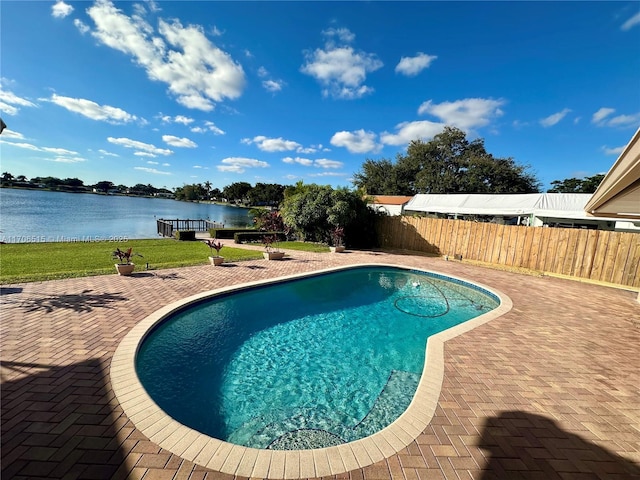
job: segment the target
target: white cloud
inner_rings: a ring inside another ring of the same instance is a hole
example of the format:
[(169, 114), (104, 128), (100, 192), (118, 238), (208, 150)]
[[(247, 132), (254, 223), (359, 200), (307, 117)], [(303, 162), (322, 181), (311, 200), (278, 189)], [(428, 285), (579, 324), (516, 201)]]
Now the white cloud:
[(72, 13), (73, 9), (74, 10), (72, 6), (67, 4), (63, 0), (58, 0), (52, 7), (52, 16), (56, 18), (64, 18)]
[(345, 28), (330, 28), (322, 32), (325, 37), (327, 37), (327, 43), (332, 44), (333, 40), (333, 37), (337, 37), (342, 43), (352, 43), (355, 39), (355, 35), (349, 29)]
[(495, 117), (501, 116), (503, 112), (500, 108), (506, 101), (500, 100), (477, 98), (468, 98), (450, 102), (443, 102), (439, 104), (435, 104), (432, 100), (427, 101), (420, 105), (418, 110), (418, 114), (430, 114), (440, 119), (444, 124), (456, 127), (466, 131), (487, 125)]
[(74, 19), (73, 23), (82, 35), (86, 34), (90, 31), (90, 27), (88, 26), (79, 19)]
[(13, 93), (0, 88), (0, 111), (12, 116), (17, 114), (20, 106), (32, 107), (36, 107), (37, 105), (30, 101), (26, 99), (19, 97)]
[(222, 165), (218, 165), (217, 169), (224, 172), (243, 173), (245, 172), (247, 168), (264, 168), (269, 167), (269, 163), (255, 159), (239, 157), (230, 157), (224, 159), (221, 161)]
[(336, 132), (332, 137), (330, 141), (331, 144), (338, 147), (345, 147), (350, 153), (361, 153), (378, 152), (382, 147), (382, 145), (376, 143), (376, 134), (372, 132), (365, 132), (363, 128), (353, 132), (344, 131)]
[(407, 76), (416, 76), (423, 70), (429, 67), (432, 62), (437, 59), (437, 56), (430, 55), (420, 52), (415, 57), (402, 57), (395, 69), (396, 72)]
[(637, 127), (640, 122), (640, 112), (635, 114), (627, 115), (620, 115), (612, 117), (611, 116), (616, 110), (612, 108), (605, 108), (603, 107), (593, 114), (591, 122), (599, 126), (618, 127)]
[(162, 138), (164, 142), (172, 146), (182, 148), (196, 148), (197, 144), (191, 140), (187, 138), (180, 138), (175, 136), (169, 135), (163, 135)]
[(314, 162), (314, 166), (327, 169), (334, 169), (341, 168), (345, 165), (342, 162), (333, 160), (325, 159), (316, 159)]
[(110, 0), (98, 0), (87, 12), (96, 25), (91, 34), (103, 44), (131, 56), (136, 63), (146, 70), (148, 76), (151, 80), (164, 82), (180, 104), (188, 108), (212, 111), (215, 103), (240, 97), (246, 82), (243, 68), (225, 52), (211, 43), (205, 35), (201, 26), (195, 25), (184, 26), (176, 19), (170, 23), (160, 18), (157, 32), (139, 15), (127, 16), (114, 6)]
[(138, 150), (142, 152), (150, 153), (156, 155), (162, 155), (167, 156), (173, 154), (174, 152), (170, 150), (166, 149), (162, 149), (157, 147), (153, 145), (130, 139), (126, 138), (120, 138), (108, 137), (107, 139), (110, 143), (122, 146), (126, 148), (130, 148)]
[(103, 155), (106, 156), (115, 157), (119, 157), (119, 155), (114, 153), (112, 153), (103, 149), (99, 149), (98, 152)]
[(603, 152), (607, 155), (614, 155), (619, 156), (625, 148), (625, 146), (615, 147), (616, 148), (611, 148), (604, 146), (602, 148)]
[(214, 123), (210, 121), (206, 121), (204, 127), (192, 127), (190, 130), (195, 133), (204, 133), (208, 131), (212, 132), (216, 135), (223, 135), (227, 132), (225, 132), (214, 124)]
[(374, 54), (358, 51), (348, 45), (337, 46), (332, 37), (336, 37), (343, 42), (351, 42), (356, 37), (347, 29), (331, 29), (324, 32), (325, 36), (329, 37), (323, 49), (319, 48), (312, 52), (305, 52), (305, 63), (301, 68), (301, 72), (310, 75), (324, 86), (323, 95), (343, 99), (352, 99), (359, 98), (374, 91), (372, 88), (364, 84), (367, 74), (381, 68), (383, 64)]
[[(313, 145), (309, 147), (301, 147), (295, 150), (299, 153), (304, 153), (308, 154), (311, 153), (315, 153), (318, 151), (318, 147), (314, 147)], [(322, 145), (320, 145), (320, 148), (322, 148)]]
[(258, 148), (263, 151), (270, 152), (292, 151), (302, 147), (299, 143), (290, 140), (286, 140), (280, 137), (278, 138), (269, 138), (265, 136), (257, 136), (252, 139), (245, 138), (241, 140), (242, 143), (249, 144), (255, 143)]
[(134, 156), (142, 157), (155, 158), (158, 156), (154, 154), (148, 152), (136, 151), (138, 152), (134, 152)]
[(333, 172), (324, 172), (320, 173), (317, 173), (309, 174), (310, 177), (328, 177), (326, 176), (335, 177), (343, 177), (347, 175), (348, 174), (343, 173)]
[(282, 90), (284, 83), (283, 81), (277, 80), (279, 81), (273, 80), (266, 80), (262, 82), (262, 86), (268, 91), (274, 93)]
[(119, 108), (106, 105), (101, 105), (91, 100), (67, 97), (53, 94), (49, 100), (53, 103), (75, 113), (78, 113), (90, 119), (98, 121), (105, 121), (114, 124), (121, 124), (133, 122), (139, 118)]
[(40, 151), (42, 150), (38, 147), (32, 144), (24, 142), (8, 142), (0, 139), (0, 143), (7, 145), (25, 149), (36, 151)]
[(0, 111), (7, 114), (12, 116), (16, 115), (19, 110), (19, 109), (11, 105), (9, 105), (4, 102), (0, 101)]
[(380, 139), (383, 144), (396, 146), (405, 145), (415, 140), (427, 140), (432, 138), (443, 130), (446, 124), (427, 121), (416, 121), (412, 122), (402, 122), (396, 126), (397, 133), (393, 134), (388, 132), (384, 132), (380, 135)]
[(566, 108), (561, 111), (553, 114), (540, 120), (540, 124), (545, 128), (553, 126), (560, 122), (567, 114), (571, 112), (571, 109)]
[(59, 155), (69, 155), (73, 156), (78, 155), (78, 152), (73, 151), (61, 148), (49, 147), (42, 147), (40, 150), (45, 152), (52, 153)]
[(626, 31), (627, 31), (634, 27), (638, 25), (640, 25), (640, 12), (638, 12), (626, 21), (625, 21), (621, 27), (621, 30)]
[(137, 166), (138, 167), (134, 167), (134, 169), (148, 173), (160, 175), (171, 175), (171, 173), (169, 172), (161, 171), (154, 168), (145, 167), (141, 167)]
[(178, 115), (174, 117), (174, 119), (175, 123), (179, 123), (184, 125), (188, 125), (194, 122), (194, 119), (192, 118), (181, 115)]
[(80, 163), (86, 161), (86, 159), (78, 157), (70, 157), (58, 156), (51, 160), (51, 161), (59, 163)]
[(158, 165), (159, 163), (160, 162), (150, 160), (146, 162), (147, 164), (152, 165)]
[(600, 123), (608, 116), (615, 112), (615, 110), (616, 109), (603, 107), (593, 114), (592, 119), (592, 123), (596, 123), (596, 124)]
[(44, 160), (60, 163), (78, 163), (86, 161), (86, 159), (77, 156), (79, 152), (57, 147), (41, 147), (25, 142), (8, 142), (4, 140), (0, 140), (1, 144), (7, 145), (34, 151), (54, 154), (54, 158), (47, 158)]
[(5, 128), (2, 133), (2, 137), (6, 138), (23, 139), (24, 139), (24, 135), (20, 133), (12, 130), (8, 128)]
[(282, 159), (283, 162), (289, 164), (299, 164), (305, 166), (312, 166), (313, 164), (313, 160), (305, 158), (297, 157), (294, 158), (290, 157), (286, 157)]

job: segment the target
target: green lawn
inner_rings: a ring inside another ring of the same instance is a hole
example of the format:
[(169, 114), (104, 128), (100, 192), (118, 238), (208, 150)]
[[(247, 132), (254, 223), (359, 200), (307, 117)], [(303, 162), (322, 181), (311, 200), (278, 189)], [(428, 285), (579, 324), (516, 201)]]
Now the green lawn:
[[(133, 247), (134, 252), (139, 253), (144, 257), (134, 257), (133, 262), (137, 264), (137, 270), (150, 270), (208, 264), (209, 248), (200, 241), (184, 242), (168, 239), (152, 239), (150, 240), (134, 240), (121, 244), (110, 242), (63, 242), (39, 243), (0, 244), (0, 284), (40, 281), (46, 280), (116, 273), (111, 253), (118, 247), (122, 249)], [(225, 258), (225, 262), (233, 262), (258, 259), (262, 258), (262, 251), (225, 246), (219, 253)], [(329, 252), (328, 246), (299, 242), (280, 242), (280, 248), (294, 249), (317, 252)]]

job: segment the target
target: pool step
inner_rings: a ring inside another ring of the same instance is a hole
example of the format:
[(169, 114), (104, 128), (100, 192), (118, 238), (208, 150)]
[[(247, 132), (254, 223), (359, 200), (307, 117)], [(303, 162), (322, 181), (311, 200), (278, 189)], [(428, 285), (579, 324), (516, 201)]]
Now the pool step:
[[(373, 434), (391, 423), (405, 411), (414, 396), (421, 374), (393, 369), (386, 383), (367, 415), (354, 426), (351, 419), (344, 414), (338, 414), (320, 409), (302, 408), (286, 411), (273, 411), (266, 415), (261, 415), (246, 422), (228, 437), (229, 442), (256, 448), (292, 449), (307, 448), (321, 448), (355, 440)], [(344, 421), (330, 420), (333, 418), (340, 418)]]
[(371, 409), (368, 413), (358, 424), (353, 427), (353, 438), (360, 438), (371, 435), (381, 429), (381, 425), (387, 426), (399, 417), (408, 407), (416, 391), (421, 375), (417, 373), (398, 370), (393, 370), (389, 376), (388, 380)]

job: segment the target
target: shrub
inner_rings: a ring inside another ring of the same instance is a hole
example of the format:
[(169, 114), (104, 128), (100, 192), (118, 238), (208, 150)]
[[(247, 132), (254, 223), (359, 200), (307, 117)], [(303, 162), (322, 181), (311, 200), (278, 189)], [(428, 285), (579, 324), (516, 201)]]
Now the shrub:
[(196, 239), (196, 232), (193, 230), (176, 230), (174, 234), (176, 239), (182, 241), (195, 241)]

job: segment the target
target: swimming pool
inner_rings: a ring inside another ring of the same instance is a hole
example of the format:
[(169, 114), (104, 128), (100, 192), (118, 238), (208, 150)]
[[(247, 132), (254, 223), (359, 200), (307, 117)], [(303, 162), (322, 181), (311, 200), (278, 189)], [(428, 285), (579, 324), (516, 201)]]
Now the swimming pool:
[[(375, 265), (318, 272), (307, 278), (286, 278), (266, 286), (252, 285), (203, 294), (160, 310), (131, 331), (116, 352), (112, 365), (112, 383), (126, 415), (154, 442), (192, 461), (230, 474), (239, 471), (228, 455), (235, 452), (262, 457), (268, 451), (237, 446), (242, 444), (257, 448), (305, 449), (326, 447), (326, 452), (351, 450), (377, 441), (377, 456), (388, 450), (399, 450), (420, 433), (434, 411), (442, 371), (437, 337), (445, 338), (464, 325), (463, 331), (505, 312), (503, 297), (455, 278), (451, 284), (442, 275), (394, 266)], [(193, 362), (193, 351), (209, 351), (197, 362)], [(468, 307), (462, 316), (450, 314), (463, 304)], [(192, 394), (193, 385), (205, 387), (201, 396)], [(425, 344), (429, 335), (430, 352), (425, 362)], [(371, 452), (365, 457), (373, 463), (377, 457)], [(176, 361), (181, 355), (188, 359), (184, 364)], [(344, 455), (340, 464), (349, 470)], [(467, 320), (480, 314), (483, 320)], [(436, 333), (445, 327), (447, 335)], [(275, 321), (266, 314), (276, 313)], [(427, 362), (434, 372), (424, 368)], [(323, 398), (319, 405), (312, 402)]]

